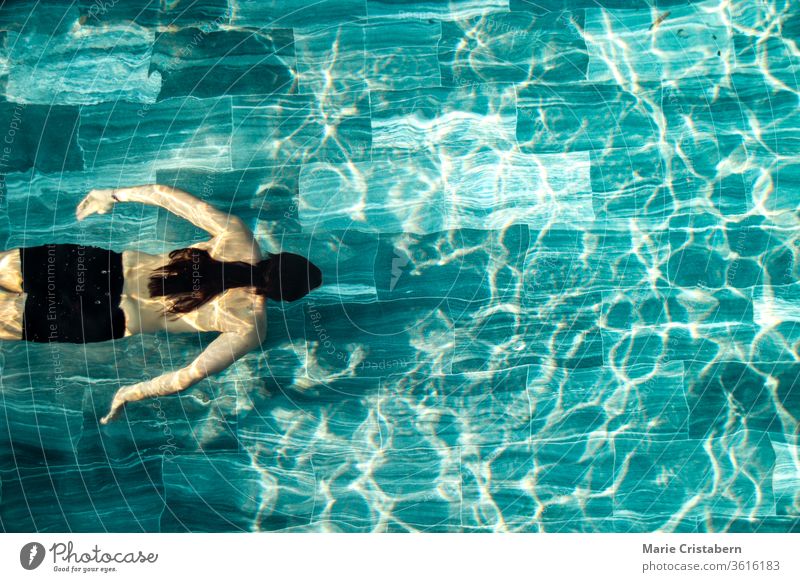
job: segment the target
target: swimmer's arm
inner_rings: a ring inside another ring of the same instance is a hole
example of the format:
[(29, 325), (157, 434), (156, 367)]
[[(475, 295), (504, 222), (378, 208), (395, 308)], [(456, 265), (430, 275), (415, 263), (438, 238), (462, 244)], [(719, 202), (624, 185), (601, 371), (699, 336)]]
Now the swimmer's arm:
[[(125, 188), (92, 190), (79, 204), (76, 213), (79, 221), (94, 213), (103, 214), (110, 212), (116, 202), (138, 202), (144, 204), (159, 206), (184, 219), (209, 233), (217, 242), (227, 246), (229, 253), (243, 257), (241, 260), (249, 261), (251, 257), (262, 257), (261, 250), (250, 228), (238, 217), (219, 210), (207, 203), (182, 190), (164, 185), (153, 184)], [(272, 234), (266, 234), (266, 243), (269, 253), (279, 253), (279, 245)]]
[(217, 236), (229, 232), (246, 232), (252, 235), (243, 221), (236, 216), (221, 211), (183, 190), (163, 185), (154, 184), (112, 190), (112, 197), (118, 201), (139, 203), (159, 206), (201, 228), (213, 236)]
[(109, 211), (114, 202), (136, 202), (161, 207), (186, 220), (213, 236), (217, 236), (228, 233), (246, 234), (252, 238), (252, 233), (245, 223), (238, 217), (221, 211), (185, 191), (165, 185), (152, 184), (132, 187), (114, 189), (92, 190), (78, 206), (77, 215), (79, 220), (95, 212), (102, 214)]
[(164, 396), (181, 392), (205, 378), (223, 371), (239, 358), (248, 353), (260, 345), (264, 335), (265, 329), (258, 325), (246, 333), (234, 332), (224, 332), (211, 342), (203, 353), (185, 368), (164, 374), (151, 380), (122, 388), (115, 394), (109, 413), (99, 421), (105, 425), (125, 403), (157, 396)]

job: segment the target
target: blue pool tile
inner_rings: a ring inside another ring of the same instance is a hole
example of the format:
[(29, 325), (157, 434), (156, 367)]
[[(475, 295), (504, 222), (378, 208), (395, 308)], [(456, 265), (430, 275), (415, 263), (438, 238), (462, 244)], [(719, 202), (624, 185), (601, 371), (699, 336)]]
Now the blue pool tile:
[(727, 72), (733, 53), (730, 30), (715, 0), (671, 7), (660, 14), (649, 9), (623, 9), (587, 8), (584, 34), (589, 55), (587, 78), (592, 81), (615, 81), (627, 87), (636, 87), (639, 81), (670, 80), (709, 75), (719, 78)]
[(154, 101), (161, 87), (161, 74), (148, 74), (154, 36), (153, 31), (127, 27), (104, 27), (96, 29), (78, 27), (75, 31), (54, 38), (47, 34), (9, 32), (6, 41), (10, 67), (6, 93), (9, 99), (28, 103), (57, 104), (89, 104), (122, 99), (137, 102), (150, 103)]
[[(305, 377), (306, 363), (308, 359), (308, 349), (300, 340), (304, 337), (305, 321), (308, 316), (305, 301), (286, 306), (268, 301), (267, 319), (268, 323), (268, 336), (261, 349), (254, 350), (243, 360), (242, 377), (237, 383), (237, 372), (235, 368), (225, 374), (230, 376), (223, 386), (232, 399), (226, 402), (226, 413), (234, 414), (231, 405), (235, 407), (236, 415), (240, 410), (249, 409), (249, 393), (260, 390), (274, 378), (291, 378), (296, 375)], [(254, 382), (253, 388), (245, 388), (242, 382)]]
[(792, 129), (797, 123), (798, 115), (793, 92), (780, 87), (773, 87), (766, 83), (761, 75), (737, 72), (732, 74), (725, 84), (706, 77), (693, 78), (669, 85), (664, 88), (662, 104), (666, 127), (670, 135), (684, 138), (709, 136), (718, 139), (722, 136), (747, 133), (754, 123), (759, 125), (759, 141), (777, 155), (797, 154), (797, 140)]
[(700, 244), (696, 244), (692, 243), (675, 249), (666, 266), (666, 276), (674, 285), (682, 287), (701, 287), (718, 288), (725, 284), (726, 270), (726, 261), (723, 254)]
[(634, 515), (614, 516), (603, 518), (596, 518), (590, 517), (579, 521), (573, 520), (550, 520), (544, 515), (538, 531), (546, 533), (650, 533), (654, 532), (675, 533), (698, 533), (698, 519), (691, 517), (683, 517), (676, 519), (671, 516), (640, 516)]
[[(602, 225), (610, 229), (622, 229), (633, 221), (642, 229), (651, 232), (662, 228), (672, 215), (676, 212), (679, 203), (676, 199), (676, 192), (679, 188), (693, 196), (698, 192), (691, 183), (685, 187), (668, 182), (658, 182), (659, 167), (647, 164), (645, 166), (644, 176), (633, 174), (620, 185), (620, 190), (595, 192), (593, 198), (593, 205), (598, 227)], [(600, 182), (599, 188), (604, 189), (609, 181), (624, 174), (624, 166), (630, 163), (624, 161), (620, 151), (612, 152), (602, 163), (612, 162), (606, 166), (594, 162), (595, 158), (593, 153), (592, 184), (594, 188)], [(637, 159), (642, 160), (647, 157), (644, 151)], [(742, 200), (744, 206), (744, 196), (736, 201)], [(617, 166), (620, 161), (623, 165)]]
[(297, 91), (293, 35), (291, 29), (278, 29), (255, 32), (234, 30), (207, 31), (197, 28), (186, 28), (175, 31), (161, 33), (156, 37), (150, 69), (159, 73), (162, 80), (159, 99), (191, 95), (202, 98), (230, 95), (267, 94), (289, 94)]
[[(308, 454), (298, 458), (288, 459), (267, 448), (251, 453), (252, 465), (259, 468), (262, 472), (264, 482), (262, 486), (263, 492), (258, 513), (254, 521), (254, 531), (289, 531), (312, 526), (317, 508), (322, 511), (324, 506), (320, 497), (316, 470), (312, 459)], [(365, 519), (362, 514), (358, 519)]]
[(800, 269), (796, 257), (799, 251), (797, 242), (785, 240), (781, 244), (775, 241), (770, 249), (763, 258), (764, 269), (769, 276), (769, 288), (765, 285), (762, 290), (762, 295), (766, 295), (770, 287), (776, 297), (783, 299), (786, 306), (791, 305), (792, 298), (788, 291), (797, 283), (797, 274)]
[[(389, 156), (399, 155), (398, 150), (421, 150), (435, 148), (440, 151), (462, 153), (466, 145), (474, 149), (491, 146), (504, 150), (514, 149), (515, 143), (515, 127), (517, 123), (516, 100), (512, 86), (498, 84), (479, 89), (475, 86), (454, 88), (438, 87), (384, 92), (372, 91), (370, 95), (373, 150), (387, 150), (379, 153)], [(379, 152), (374, 152), (373, 157), (377, 157)]]
[(603, 329), (602, 334), (605, 358), (616, 366), (623, 368), (636, 364), (648, 364), (653, 365), (661, 361), (712, 361), (716, 358), (737, 358), (750, 352), (759, 328), (752, 324), (733, 322), (723, 322), (695, 326), (667, 324), (641, 327), (623, 331)]
[(684, 388), (683, 363), (673, 362), (658, 370), (642, 364), (622, 373), (609, 369), (572, 369), (560, 368), (549, 363), (518, 366), (489, 372), (455, 373), (423, 379), (410, 375), (403, 379), (393, 378), (385, 383), (380, 395), (380, 410), (389, 427), (380, 435), (400, 449), (406, 442), (468, 447), (527, 442), (533, 439), (581, 438), (587, 434), (625, 435), (648, 438), (652, 435), (688, 437), (688, 427), (685, 421), (688, 413)]
[(55, 105), (41, 105), (0, 101), (0, 123), (5, 130), (3, 139), (12, 143), (5, 142), (0, 160), (0, 170), (3, 174), (33, 168), (46, 172), (74, 171), (83, 169), (84, 159), (83, 153), (78, 145), (79, 109), (73, 106)]
[[(569, 296), (585, 291), (610, 291), (616, 289), (636, 288), (646, 285), (656, 288), (667, 285), (654, 269), (668, 258), (668, 253), (662, 246), (667, 240), (664, 233), (649, 233), (638, 240), (630, 231), (594, 228), (586, 231), (559, 230), (556, 237), (551, 230), (545, 235), (532, 233), (532, 239), (536, 238), (526, 252), (523, 276), (523, 303), (534, 307), (540, 303), (558, 302), (558, 297)], [(579, 239), (572, 236), (576, 231), (581, 233)]]
[(765, 286), (756, 289), (754, 300), (754, 320), (760, 326), (759, 342), (752, 347), (759, 361), (792, 363), (797, 360), (792, 355), (800, 330), (800, 314), (793, 294), (797, 288), (796, 284)]
[(746, 288), (756, 286), (762, 283), (762, 271), (756, 258), (739, 258), (730, 262), (726, 276), (726, 280), (729, 286), (736, 288)]
[[(292, 376), (279, 375), (281, 370), (274, 370), (270, 378), (266, 378), (263, 386), (249, 394), (249, 402), (242, 412), (238, 432), (244, 450), (255, 452), (263, 448), (280, 451), (285, 458), (296, 458), (306, 453), (337, 454), (350, 441), (354, 452), (363, 452), (379, 445), (388, 434), (387, 424), (391, 419), (385, 415), (380, 422), (374, 415), (375, 398), (381, 393), (380, 379), (359, 377), (336, 377), (323, 382), (309, 382), (300, 375)], [(327, 438), (319, 440), (313, 436), (323, 429)]]
[(526, 83), (531, 82), (560, 83), (585, 80), (587, 61), (586, 45), (579, 31), (581, 15), (559, 15), (551, 14), (536, 16), (526, 12), (484, 13), (469, 19), (443, 23), (439, 55), (443, 86), (461, 86), (485, 83), (504, 82)]
[[(23, 342), (4, 342), (0, 356), (2, 364), (2, 393), (0, 399), (4, 412), (0, 417), (0, 470), (12, 470), (29, 467), (45, 467), (50, 464), (67, 465), (76, 461), (75, 449), (83, 431), (84, 423), (82, 407), (88, 368), (94, 360), (94, 355), (85, 356), (82, 346), (56, 343), (27, 345)], [(47, 366), (30, 369), (27, 358), (40, 358)]]
[(311, 95), (300, 95), (292, 97), (235, 97), (233, 103), (232, 163), (235, 169), (244, 169), (273, 166), (309, 164), (316, 162), (342, 163), (348, 160), (362, 160), (370, 156), (371, 135), (368, 94), (346, 95), (347, 103), (321, 102)]
[(777, 515), (800, 516), (800, 479), (798, 471), (798, 446), (794, 445), (772, 441), (772, 445), (776, 456), (775, 467), (773, 475), (773, 490), (775, 495)]
[(8, 31), (0, 31), (0, 99), (5, 99), (9, 68), (8, 59), (8, 50), (6, 46), (6, 39), (8, 35)]
[(660, 104), (659, 90), (655, 88), (633, 95), (615, 84), (587, 83), (549, 85), (533, 84), (519, 88), (517, 97), (518, 113), (516, 136), (522, 150), (528, 152), (560, 152), (597, 150), (601, 151), (612, 148), (639, 148), (658, 140), (658, 128), (653, 121), (653, 113)]
[[(234, 435), (235, 427), (236, 394), (227, 389), (223, 395), (216, 395), (201, 384), (184, 395), (152, 399), (128, 405), (118, 418), (103, 427), (97, 419), (107, 414), (114, 392), (122, 386), (99, 383), (104, 388), (87, 400), (85, 407), (86, 429), (77, 447), (78, 455), (82, 462), (90, 462), (107, 458), (117, 460), (124, 457), (130, 450), (137, 450), (144, 457), (156, 456), (160, 457), (194, 452), (201, 450), (237, 449), (238, 445)], [(219, 385), (227, 388), (224, 381), (220, 380)]]
[(786, 322), (767, 321), (761, 320), (757, 321), (757, 326), (758, 335), (754, 337), (751, 343), (751, 349), (754, 359), (758, 361), (776, 363), (792, 363), (796, 362), (794, 345), (800, 338), (800, 326), (797, 321), (790, 320)]
[[(309, 313), (304, 322), (308, 351), (307, 374), (311, 378), (321, 382), (349, 371), (357, 371), (360, 377), (379, 377), (384, 375), (388, 366), (397, 371), (414, 370), (424, 373), (445, 373), (451, 370), (455, 338), (453, 323), (441, 314), (441, 300), (425, 300), (406, 299), (392, 302), (309, 304)], [(423, 337), (436, 338), (438, 350), (418, 349)], [(407, 318), (400, 316), (399, 305), (406, 315), (413, 313), (423, 322), (410, 328)]]
[(410, 2), (403, 0), (366, 0), (369, 18), (379, 17), (405, 19), (413, 18), (420, 19), (441, 19), (446, 20), (467, 18), (484, 14), (490, 12), (508, 10), (508, 0), (490, 0), (486, 1), (472, 0), (440, 0), (414, 1)]
[[(302, 228), (315, 231), (356, 229), (367, 232), (412, 232), (421, 233), (445, 230), (444, 202), (441, 198), (441, 176), (435, 160), (420, 156), (416, 159), (410, 156), (389, 161), (363, 162), (339, 166), (327, 164), (306, 164), (302, 167), (300, 177), (300, 219)], [(414, 192), (416, 197), (412, 198), (405, 192)]]
[(365, 533), (375, 531), (381, 531), (374, 525), (376, 521), (373, 516), (374, 511), (369, 505), (369, 500), (360, 493), (355, 491), (342, 490), (333, 501), (324, 518), (315, 519), (301, 531), (339, 532), (354, 533)]
[[(663, 105), (666, 140), (671, 150), (681, 152), (680, 160), (673, 157), (668, 165), (673, 183), (691, 179), (697, 185), (688, 194), (707, 205), (712, 205), (728, 216), (740, 214), (761, 203), (773, 210), (784, 210), (791, 204), (789, 191), (796, 180), (796, 165), (792, 160), (798, 145), (792, 128), (795, 123), (796, 111), (791, 92), (778, 90), (765, 84), (759, 75), (734, 73), (725, 87), (704, 78), (689, 80), (673, 87), (665, 87)], [(749, 135), (752, 127), (758, 127), (759, 139), (754, 139)], [(687, 193), (677, 192), (684, 201)], [(697, 183), (697, 176), (704, 181)]]
[(310, 23), (318, 23), (330, 26), (339, 23), (348, 23), (363, 19), (366, 15), (366, 0), (323, 0), (310, 4), (299, 3), (294, 0), (230, 0), (233, 25), (245, 28), (269, 26), (282, 28), (304, 26)]
[(608, 328), (621, 330), (636, 326), (658, 326), (672, 323), (688, 325), (692, 323), (702, 325), (722, 324), (726, 322), (739, 323), (753, 323), (753, 299), (746, 294), (726, 288), (714, 290), (683, 290), (674, 288), (654, 289), (647, 285), (626, 290), (620, 289), (608, 291), (604, 294), (604, 304), (602, 309), (605, 324)]
[(457, 228), (498, 229), (515, 222), (536, 226), (585, 223), (593, 220), (589, 179), (589, 162), (587, 153), (530, 155), (490, 150), (463, 157), (450, 157), (413, 153), (399, 159), (376, 160), (339, 167), (321, 164), (304, 165), (300, 178), (300, 218), (305, 228), (328, 230), (354, 228), (368, 232), (403, 232), (424, 233)]
[(760, 364), (748, 365), (735, 361), (724, 361), (717, 364), (701, 366), (697, 363), (687, 363), (687, 397), (689, 404), (690, 436), (698, 438), (740, 429), (749, 428), (782, 435), (788, 427), (784, 426), (782, 411), (785, 405), (791, 406), (796, 389), (793, 385), (797, 370), (792, 365)]
[(441, 74), (439, 69), (438, 50), (442, 26), (440, 21), (402, 20), (387, 19), (383, 20), (372, 19), (364, 29), (365, 39), (367, 81), (371, 91), (380, 90), (402, 90), (441, 85)]
[(105, 103), (81, 108), (78, 142), (84, 153), (87, 169), (95, 170), (141, 165), (154, 170), (171, 167), (179, 163), (184, 167), (220, 170), (231, 169), (231, 98), (201, 99), (189, 97), (169, 99), (153, 104), (140, 104), (127, 102)]
[(295, 48), (299, 93), (313, 94), (323, 103), (331, 94), (363, 92), (368, 88), (367, 73), (367, 63), (365, 51), (365, 28), (359, 24), (322, 25), (318, 24), (294, 28)]
[[(783, 32), (783, 38), (776, 36), (764, 36), (760, 29), (756, 28), (748, 29), (735, 25), (733, 34), (736, 68), (739, 71), (761, 76), (767, 75), (771, 80), (769, 84), (779, 87), (787, 87), (796, 91), (800, 85), (798, 81), (798, 74), (800, 67), (789, 43), (786, 39), (787, 33)], [(776, 22), (767, 26), (787, 26)], [(750, 6), (743, 3), (745, 11), (750, 11)]]
[[(659, 155), (657, 146), (651, 143), (642, 147), (621, 147), (591, 151), (591, 185), (596, 197), (603, 199), (613, 197), (626, 199), (618, 203), (618, 207), (629, 215), (636, 212), (637, 218), (643, 214), (641, 209), (647, 209), (647, 201), (652, 198), (657, 189), (666, 183), (666, 165)], [(662, 222), (668, 214), (663, 204), (658, 204), (654, 210)]]
[[(729, 11), (735, 54), (736, 70), (749, 72), (767, 78), (767, 84), (777, 87), (781, 85), (795, 90), (799, 87), (797, 74), (800, 64), (792, 53), (791, 40), (796, 41), (800, 36), (800, 21), (796, 12), (787, 5), (772, 6), (768, 3), (754, 3), (743, 0), (736, 0), (730, 4)], [(780, 35), (764, 34), (763, 30), (777, 30), (781, 30)]]
[[(784, 87), (766, 87), (758, 76), (751, 74), (734, 74), (731, 81), (733, 86), (730, 91), (735, 95), (730, 100), (738, 97), (742, 102), (739, 109), (747, 119), (749, 124), (744, 126), (742, 117), (731, 115), (731, 119), (727, 120), (729, 124), (742, 124), (742, 131), (748, 131), (755, 122), (760, 128), (759, 137), (768, 153), (779, 157), (796, 156), (800, 151), (800, 143), (794, 130), (799, 120), (797, 109), (793, 100), (795, 93)], [(720, 127), (718, 122), (714, 127)], [(736, 110), (734, 105), (731, 109)]]
[(462, 452), (462, 518), (465, 529), (480, 528), (495, 531), (534, 531), (543, 518), (556, 521), (581, 521), (589, 514), (595, 517), (607, 517), (612, 515), (612, 498), (610, 491), (613, 484), (614, 454), (609, 441), (602, 438), (585, 438), (575, 441), (537, 440), (527, 444), (510, 443), (494, 447), (484, 447)]
[[(457, 454), (447, 450), (419, 449), (402, 452), (388, 449), (374, 459), (374, 451), (360, 454), (313, 455), (315, 475), (319, 482), (328, 483), (317, 502), (322, 502), (315, 510), (314, 521), (330, 523), (338, 531), (434, 531), (451, 530), (458, 522), (458, 481)], [(441, 477), (441, 484), (436, 486), (424, 476), (436, 471)], [(356, 515), (351, 512), (356, 509), (362, 509)]]
[(756, 258), (766, 253), (772, 244), (785, 240), (785, 232), (778, 228), (773, 228), (769, 223), (765, 222), (764, 217), (753, 216), (727, 222), (725, 231), (728, 247), (742, 258)]
[(123, 2), (105, 2), (94, 0), (79, 0), (76, 4), (80, 12), (82, 22), (94, 26), (110, 23), (135, 23), (144, 27), (195, 26), (218, 27), (229, 22), (231, 13), (228, 0), (195, 0), (190, 3), (175, 3), (153, 2), (149, 0), (127, 0)]
[(164, 532), (231, 532), (252, 531), (265, 493), (264, 477), (247, 454), (232, 452), (205, 452), (198, 454), (183, 454), (163, 459), (163, 475), (166, 506), (161, 517), (160, 529)]
[[(321, 396), (325, 404), (321, 408), (317, 398), (299, 400), (296, 393), (261, 401), (258, 406), (258, 420), (240, 432), (245, 448), (252, 456), (254, 465), (260, 467), (268, 481), (258, 527), (264, 529), (320, 528), (337, 531), (409, 531), (450, 530), (458, 521), (459, 495), (459, 469), (457, 449), (424, 447), (404, 449), (392, 447), (388, 435), (385, 441), (372, 432), (370, 419), (357, 403), (371, 398), (366, 386), (352, 380), (333, 382), (327, 390), (337, 392), (338, 398)], [(354, 430), (340, 425), (353, 412), (347, 404), (357, 406), (360, 423), (355, 432), (356, 442), (349, 441)], [(432, 470), (441, 476), (441, 483), (431, 481), (427, 476)], [(326, 438), (313, 437), (323, 432)]]
[(776, 246), (770, 249), (761, 260), (765, 263), (764, 268), (764, 275), (769, 276), (769, 282), (765, 281), (754, 289), (755, 313), (756, 320), (766, 328), (781, 323), (790, 323), (798, 321), (800, 314), (795, 294), (798, 288), (795, 276), (797, 266), (792, 248), (787, 245), (781, 248)]
[[(418, 448), (405, 450), (388, 449), (372, 474), (374, 484), (382, 496), (394, 501), (390, 519), (389, 531), (434, 531), (451, 530), (460, 524), (461, 490), (460, 456), (458, 449), (443, 448), (439, 449)], [(437, 474), (436, 487), (425, 475)]]
[(157, 458), (142, 459), (138, 454), (131, 454), (121, 462), (100, 461), (79, 466), (55, 464), (46, 467), (22, 469), (18, 471), (0, 471), (6, 494), (4, 502), (0, 502), (0, 532), (110, 532), (131, 533), (159, 531), (159, 518), (164, 508), (164, 491), (161, 480), (161, 460)]
[(78, 6), (73, 2), (65, 3), (60, 0), (19, 0), (13, 3), (13, 9), (5, 4), (0, 12), (0, 29), (17, 32), (38, 33), (52, 35), (61, 34), (67, 32), (75, 26), (80, 16)]
[(503, 231), (466, 229), (423, 235), (401, 234), (379, 234), (374, 266), (374, 284), (381, 299), (416, 297), (425, 298), (435, 295), (452, 301), (462, 301), (471, 304), (486, 305), (495, 300), (513, 300), (518, 291), (524, 251), (529, 245), (528, 227), (524, 225), (512, 225)]
[(671, 6), (687, 4), (690, 0), (510, 0), (509, 5), (511, 11), (527, 11), (537, 13), (560, 12), (566, 10), (576, 10), (590, 8), (636, 8), (640, 9), (649, 8), (653, 6), (667, 10)]
[(541, 425), (542, 416), (534, 418), (537, 412), (527, 385), (530, 380), (529, 367), (518, 366), (493, 372), (424, 376), (408, 372), (404, 377), (402, 370), (386, 369), (386, 376), (381, 382), (381, 390), (374, 402), (382, 420), (379, 436), (383, 445), (400, 450), (429, 447), (446, 448), (478, 446), (526, 441)]
[(617, 488), (614, 497), (614, 516), (637, 514), (643, 516), (662, 514), (678, 517), (686, 515), (702, 519), (710, 515), (725, 515), (733, 517), (766, 517), (775, 514), (775, 502), (772, 486), (772, 472), (775, 461), (775, 455), (766, 433), (748, 430), (708, 439), (679, 439), (639, 441), (619, 439), (615, 441), (616, 457), (615, 468)]
[[(733, 0), (730, 4), (730, 16), (735, 29), (745, 32), (752, 32), (761, 27), (766, 27), (780, 22), (783, 26), (783, 31), (786, 38), (796, 38), (800, 32), (800, 22), (796, 13), (790, 10), (774, 10), (769, 3), (752, 3), (745, 0)], [(783, 8), (779, 3), (776, 7)]]
[(758, 326), (750, 323), (733, 321), (699, 327), (700, 333), (684, 327), (671, 329), (667, 337), (667, 359), (689, 361), (704, 358), (711, 358), (714, 353), (721, 359), (739, 358), (743, 354), (747, 354), (757, 342)]
[(645, 364), (635, 365), (623, 371), (604, 366), (601, 370), (585, 369), (568, 370), (548, 365), (531, 366), (528, 380), (528, 390), (535, 412), (531, 429), (538, 438), (578, 437), (585, 433), (600, 434), (605, 432), (618, 436), (640, 436), (645, 439), (653, 436), (672, 435), (677, 438), (689, 436), (686, 420), (688, 412), (685, 390), (684, 364), (680, 362), (670, 362), (658, 368)]
[[(633, 84), (637, 79), (650, 80), (660, 80), (664, 72), (664, 64), (658, 59), (652, 58), (649, 48), (653, 38), (651, 34), (653, 16), (650, 9), (629, 10), (619, 9), (590, 8), (586, 10), (586, 27), (584, 31), (589, 58), (587, 77), (592, 82), (617, 80), (621, 85), (626, 86), (622, 79)], [(619, 47), (614, 43), (617, 38), (621, 41)]]
[[(726, 135), (722, 133), (718, 134), (713, 138), (708, 134), (699, 133), (693, 136), (685, 132), (679, 135), (669, 135), (668, 140), (674, 150), (685, 152), (685, 157), (674, 164), (675, 171), (672, 175), (678, 178), (698, 177), (707, 183), (711, 183), (721, 174), (720, 169), (726, 169), (731, 166), (737, 166), (746, 160), (745, 152), (747, 147), (741, 135)], [(704, 189), (708, 192), (708, 186)]]
[(749, 518), (743, 517), (737, 518), (725, 516), (711, 516), (699, 522), (700, 532), (709, 533), (800, 533), (800, 518), (781, 516), (755, 517)]
[(304, 255), (323, 271), (323, 285), (317, 289), (314, 295), (308, 297), (307, 305), (353, 304), (372, 303), (378, 299), (375, 288), (377, 243), (375, 239), (357, 231), (345, 231), (343, 232), (324, 232), (301, 236), (295, 235), (284, 237), (281, 242), (281, 250)]
[[(761, 216), (755, 215), (732, 218), (723, 217), (709, 209), (698, 208), (694, 212), (672, 216), (669, 221), (669, 242), (672, 256), (685, 252), (684, 257), (669, 266), (669, 279), (681, 280), (687, 285), (719, 287), (722, 281), (720, 263), (730, 266), (731, 261), (740, 258), (758, 258), (767, 264), (765, 271), (773, 274), (773, 284), (783, 285), (786, 281), (774, 276), (778, 274), (770, 265), (769, 256), (773, 250), (782, 255), (790, 255), (794, 235), (776, 226)], [(707, 272), (705, 277), (700, 277), (698, 265), (704, 258)], [(681, 267), (686, 258), (688, 274), (684, 277), (676, 273)], [(784, 269), (788, 264), (783, 258), (778, 268)], [(733, 275), (729, 274), (728, 283)]]
[[(532, 309), (521, 310), (512, 304), (500, 309), (485, 309), (470, 318), (455, 322), (456, 346), (452, 370), (459, 373), (497, 370), (519, 365), (548, 363), (567, 368), (597, 368), (604, 364), (604, 344), (601, 330), (598, 326), (596, 314), (601, 298), (600, 293), (590, 292), (564, 297), (538, 310)], [(498, 345), (504, 345), (503, 350), (497, 349)]]

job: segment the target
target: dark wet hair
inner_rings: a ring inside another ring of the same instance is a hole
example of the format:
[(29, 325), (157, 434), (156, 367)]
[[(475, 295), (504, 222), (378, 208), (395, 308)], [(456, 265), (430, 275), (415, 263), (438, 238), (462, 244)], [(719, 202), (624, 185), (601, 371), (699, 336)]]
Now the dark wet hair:
[(239, 287), (249, 287), (255, 293), (276, 301), (296, 301), (323, 283), (320, 269), (304, 257), (291, 253), (268, 254), (267, 258), (254, 265), (241, 261), (229, 262), (217, 261), (205, 250), (191, 247), (175, 250), (169, 253), (170, 262), (155, 270), (150, 276), (148, 286), (151, 297), (168, 296), (173, 302), (164, 312), (175, 314), (190, 313), (227, 289)]

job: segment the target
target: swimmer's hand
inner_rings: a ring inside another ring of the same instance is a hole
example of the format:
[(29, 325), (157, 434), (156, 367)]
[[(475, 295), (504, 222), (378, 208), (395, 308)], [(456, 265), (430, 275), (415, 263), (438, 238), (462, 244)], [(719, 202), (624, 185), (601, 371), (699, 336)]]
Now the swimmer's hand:
[[(193, 383), (187, 380), (185, 371), (177, 371), (164, 374), (156, 378), (120, 388), (115, 394), (108, 414), (100, 419), (100, 423), (105, 425), (117, 415), (119, 411), (125, 404), (157, 396), (162, 396), (179, 392)], [(184, 378), (184, 382), (180, 382), (181, 378)]]
[(94, 213), (100, 214), (104, 214), (110, 211), (115, 203), (118, 199), (114, 196), (115, 189), (95, 189), (90, 191), (86, 197), (77, 205), (76, 216), (79, 221)]
[(116, 393), (113, 399), (109, 413), (100, 419), (100, 423), (105, 425), (116, 416), (125, 403), (140, 400), (145, 389), (149, 382), (142, 382), (133, 385), (120, 388)]

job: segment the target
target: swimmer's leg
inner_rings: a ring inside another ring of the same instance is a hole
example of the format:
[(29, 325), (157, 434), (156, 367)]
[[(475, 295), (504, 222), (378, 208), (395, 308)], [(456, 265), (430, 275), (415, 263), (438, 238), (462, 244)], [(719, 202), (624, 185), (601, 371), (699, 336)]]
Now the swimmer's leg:
[(0, 339), (5, 340), (22, 340), (22, 323), (26, 294), (21, 292), (17, 293), (11, 293), (0, 289)]
[(0, 287), (0, 291), (3, 290), (14, 293), (22, 293), (22, 279), (20, 253), (19, 249), (12, 249), (5, 251), (0, 251)]

